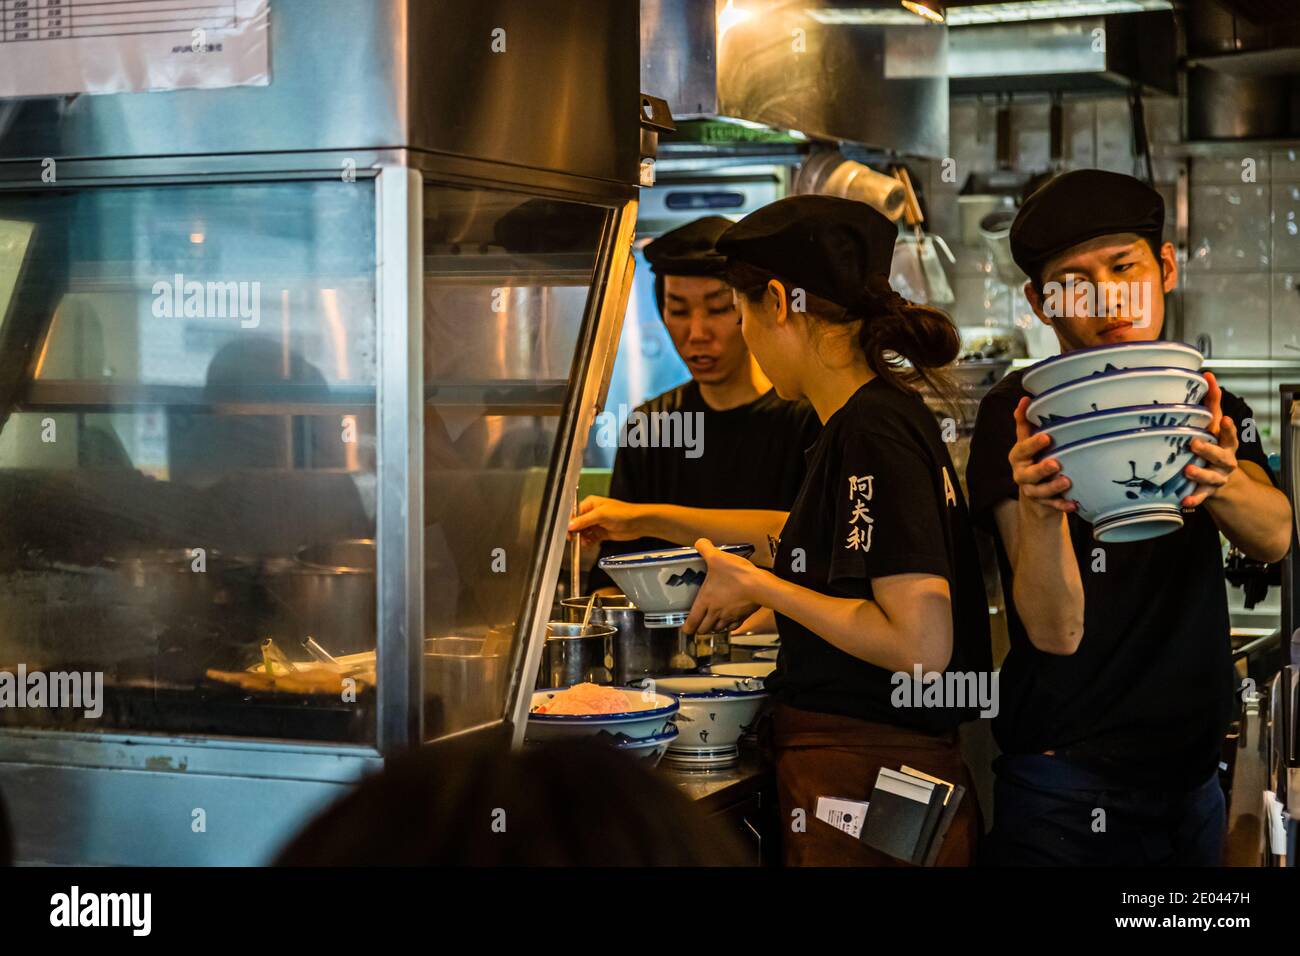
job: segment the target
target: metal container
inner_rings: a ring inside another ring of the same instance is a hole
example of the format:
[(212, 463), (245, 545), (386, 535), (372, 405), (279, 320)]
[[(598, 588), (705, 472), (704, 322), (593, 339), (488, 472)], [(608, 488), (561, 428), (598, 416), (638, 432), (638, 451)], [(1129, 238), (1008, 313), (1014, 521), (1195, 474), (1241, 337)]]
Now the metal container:
[(375, 546), (370, 539), (356, 539), (309, 546), (300, 550), (295, 561), (269, 566), (265, 581), (273, 606), (272, 635), (295, 648), (310, 635), (333, 656), (375, 650), (376, 642)]
[(613, 665), (612, 650), (615, 628), (605, 624), (589, 624), (584, 627), (581, 623), (551, 622), (547, 624), (547, 638), (544, 644), (537, 682), (538, 688), (565, 687), (584, 682), (607, 684), (613, 683), (612, 669)]
[(426, 708), (426, 736), (434, 737), (456, 732), (501, 718), (502, 687), (507, 673), (506, 657), (491, 647), (485, 648), (485, 638), (479, 637), (450, 636), (425, 639), (423, 665)]
[[(649, 628), (645, 625), (643, 612), (623, 596), (598, 596), (591, 612), (591, 623), (605, 624), (616, 629), (612, 641), (613, 681), (621, 686), (639, 678), (674, 672), (673, 659), (681, 641), (679, 628)], [(565, 622), (582, 623), (591, 597), (580, 597), (562, 600), (562, 615)]]

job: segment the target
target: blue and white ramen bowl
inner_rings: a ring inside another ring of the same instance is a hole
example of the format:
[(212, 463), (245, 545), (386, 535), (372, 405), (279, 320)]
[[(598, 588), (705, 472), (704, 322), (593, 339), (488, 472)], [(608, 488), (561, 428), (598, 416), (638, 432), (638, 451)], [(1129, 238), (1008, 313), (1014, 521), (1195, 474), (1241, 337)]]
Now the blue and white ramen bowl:
[[(651, 628), (679, 627), (686, 621), (691, 607), (707, 573), (707, 566), (697, 550), (691, 546), (613, 556), (601, 559), (600, 565), (633, 604), (643, 612), (645, 625)], [(755, 548), (749, 544), (729, 544), (719, 546), (721, 550), (747, 558), (753, 554)]]
[(646, 678), (647, 686), (652, 680), (654, 692), (675, 696), (680, 705), (675, 721), (680, 732), (669, 748), (664, 759), (671, 764), (698, 769), (715, 769), (736, 763), (739, 755), (738, 741), (753, 725), (768, 696), (760, 680), (749, 677), (732, 677), (712, 675), (686, 675)]
[(621, 687), (612, 689), (622, 692), (628, 700), (628, 712), (608, 714), (545, 714), (536, 712), (537, 708), (568, 688), (549, 688), (535, 691), (532, 696), (525, 734), (526, 741), (536, 742), (579, 737), (598, 737), (606, 741), (643, 740), (660, 736), (671, 731), (679, 706), (677, 699), (665, 693), (654, 693), (642, 688)]
[(1042, 430), (1052, 438), (1052, 447), (1060, 447), (1095, 437), (1142, 428), (1187, 427), (1206, 429), (1212, 421), (1212, 411), (1201, 405), (1178, 404), (1174, 405), (1146, 405), (1091, 413), (1059, 421)]
[(1208, 381), (1197, 372), (1174, 368), (1151, 368), (1108, 372), (1064, 384), (1043, 392), (1029, 404), (1026, 414), (1031, 424), (1039, 429), (1050, 427), (1063, 421), (1092, 413), (1144, 405), (1192, 405), (1200, 403), (1208, 389)]
[(1199, 351), (1184, 343), (1156, 341), (1121, 343), (1084, 348), (1046, 359), (1026, 370), (1022, 379), (1023, 386), (1030, 395), (1037, 396), (1051, 389), (1095, 375), (1122, 370), (1162, 367), (1199, 371), (1203, 364), (1203, 357)]
[(1072, 480), (1066, 497), (1078, 503), (1078, 515), (1093, 525), (1094, 538), (1105, 543), (1144, 540), (1176, 530), (1183, 525), (1181, 501), (1195, 486), (1182, 472), (1188, 464), (1204, 465), (1191, 449), (1190, 442), (1197, 437), (1214, 445), (1215, 439), (1205, 430), (1185, 426), (1141, 429), (1105, 435), (1069, 444), (1045, 453), (1060, 462), (1061, 472)]

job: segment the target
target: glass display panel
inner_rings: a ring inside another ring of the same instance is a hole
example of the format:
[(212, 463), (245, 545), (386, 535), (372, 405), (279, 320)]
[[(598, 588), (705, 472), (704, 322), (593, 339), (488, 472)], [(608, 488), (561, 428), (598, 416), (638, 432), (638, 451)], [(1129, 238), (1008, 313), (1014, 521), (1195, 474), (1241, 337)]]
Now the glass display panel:
[[(376, 239), (374, 181), (285, 182), (79, 188), (0, 193), (0, 696), (25, 673), (25, 702), (0, 707), (0, 724), (77, 730), (133, 730), (361, 742), (374, 740)], [(85, 706), (54, 698), (55, 679), (70, 693), (79, 674), (82, 705), (102, 681), (102, 692)], [(45, 703), (33, 703), (33, 673), (47, 674)], [(318, 667), (306, 639), (344, 664)]]
[(425, 569), (426, 645), (424, 663), (427, 737), (438, 737), (503, 716), (511, 648), (543, 522), (541, 508), (580, 332), (590, 295), (608, 209), (496, 191), (429, 186), (425, 193), (424, 329)]

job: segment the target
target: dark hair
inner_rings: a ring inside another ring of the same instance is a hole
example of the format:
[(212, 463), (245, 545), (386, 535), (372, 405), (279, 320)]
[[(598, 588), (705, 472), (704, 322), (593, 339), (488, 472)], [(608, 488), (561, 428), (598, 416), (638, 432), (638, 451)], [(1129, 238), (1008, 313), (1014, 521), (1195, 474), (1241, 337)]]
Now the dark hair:
[(509, 865), (570, 866), (740, 865), (745, 859), (739, 840), (710, 822), (703, 811), (675, 787), (628, 755), (589, 740), (526, 746), (514, 753), (504, 737), (477, 735), (436, 744), (390, 761), (382, 772), (366, 780), (307, 826), (278, 857), (277, 866), (401, 865), (492, 866)]
[[(891, 386), (906, 392), (915, 392), (924, 384), (942, 397), (953, 393), (948, 377), (936, 371), (956, 360), (961, 348), (960, 336), (950, 317), (940, 310), (911, 302), (895, 294), (882, 293), (874, 297), (879, 304), (869, 310), (849, 308), (804, 290), (805, 312), (822, 321), (837, 325), (859, 323), (858, 344), (871, 370)], [(729, 265), (727, 280), (737, 292), (750, 301), (759, 300), (773, 278), (790, 288), (798, 285), (750, 263), (734, 262)], [(904, 359), (912, 365), (910, 369), (903, 364)]]

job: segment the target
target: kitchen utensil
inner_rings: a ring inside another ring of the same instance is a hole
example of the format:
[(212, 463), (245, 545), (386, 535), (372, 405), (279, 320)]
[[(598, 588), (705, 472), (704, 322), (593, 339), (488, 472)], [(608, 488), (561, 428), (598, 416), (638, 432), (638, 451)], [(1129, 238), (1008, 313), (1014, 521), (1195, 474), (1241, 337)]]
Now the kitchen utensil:
[(1174, 368), (1150, 368), (1107, 372), (1061, 385), (1042, 393), (1030, 403), (1026, 411), (1027, 418), (1037, 429), (1057, 424), (1060, 420), (1090, 413), (1144, 405), (1179, 405), (1199, 403), (1208, 389), (1208, 381), (1200, 373)]
[(613, 682), (612, 639), (615, 633), (615, 628), (604, 624), (583, 625), (569, 622), (549, 622), (547, 628), (536, 687), (560, 687), (586, 682), (608, 684)]
[(681, 734), (668, 748), (665, 758), (668, 763), (698, 769), (718, 769), (735, 763), (739, 756), (738, 741), (751, 727), (768, 696), (760, 682), (751, 677), (695, 676), (662, 676), (651, 679), (656, 692), (674, 695), (680, 704), (675, 720)]
[(1200, 370), (1203, 364), (1202, 354), (1192, 346), (1177, 342), (1149, 341), (1097, 346), (1076, 350), (1040, 361), (1025, 371), (1022, 384), (1029, 395), (1036, 396), (1056, 387), (1107, 372), (1146, 368), (1177, 368), (1195, 372)]
[(673, 661), (673, 654), (679, 643), (679, 631), (674, 628), (647, 628), (643, 612), (624, 596), (601, 595), (590, 598), (565, 599), (561, 604), (563, 620), (572, 622), (584, 617), (590, 607), (591, 623), (605, 624), (615, 628), (612, 651), (613, 661), (612, 671), (614, 684), (626, 684), (638, 678), (654, 674), (694, 670), (696, 665), (694, 659), (688, 659), (685, 666)]
[(1042, 430), (1052, 438), (1052, 447), (1059, 447), (1108, 434), (1152, 427), (1190, 427), (1206, 429), (1213, 419), (1212, 412), (1203, 405), (1149, 405), (1091, 413), (1062, 420)]
[(538, 689), (532, 696), (524, 739), (533, 742), (577, 737), (598, 736), (613, 744), (621, 740), (644, 740), (670, 734), (674, 717), (679, 709), (679, 701), (669, 694), (628, 687), (614, 688), (626, 694), (630, 707), (624, 713), (577, 715), (542, 714), (535, 712), (537, 707), (552, 699), (568, 687)]
[(263, 580), (272, 600), (274, 614), (272, 625), (274, 632), (294, 644), (300, 644), (309, 636), (331, 649), (335, 655), (375, 649), (376, 606), (375, 599), (375, 545), (371, 539), (352, 539), (303, 547), (292, 562), (277, 562), (266, 565)]
[(1070, 478), (1071, 487), (1066, 496), (1078, 503), (1078, 515), (1093, 525), (1094, 538), (1105, 543), (1143, 540), (1176, 530), (1183, 525), (1181, 502), (1195, 484), (1182, 473), (1187, 464), (1202, 464), (1189, 446), (1193, 438), (1217, 443), (1207, 431), (1189, 427), (1144, 428), (1105, 435), (1053, 449), (1046, 453), (1061, 463), (1061, 473)]
[(425, 639), (423, 665), (426, 708), (426, 734), (434, 737), (456, 732), (500, 718), (504, 707), (507, 660), (502, 653), (491, 652), (487, 641), (483, 637), (446, 636)]
[[(707, 573), (707, 566), (695, 548), (683, 547), (612, 556), (601, 559), (600, 565), (634, 604), (645, 612), (645, 623), (649, 628), (678, 627), (685, 622), (690, 608)], [(747, 558), (753, 554), (754, 546), (747, 544), (720, 545), (721, 550)]]

